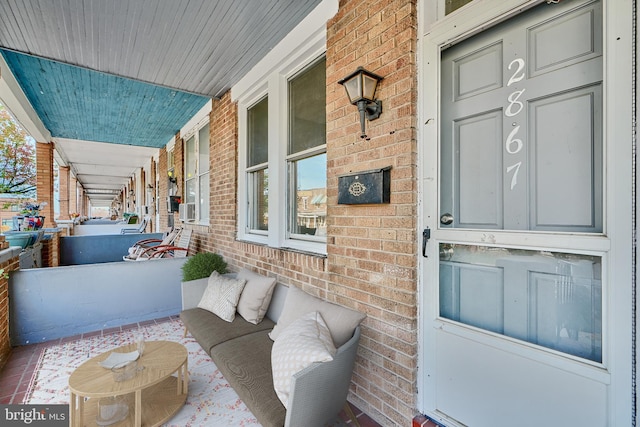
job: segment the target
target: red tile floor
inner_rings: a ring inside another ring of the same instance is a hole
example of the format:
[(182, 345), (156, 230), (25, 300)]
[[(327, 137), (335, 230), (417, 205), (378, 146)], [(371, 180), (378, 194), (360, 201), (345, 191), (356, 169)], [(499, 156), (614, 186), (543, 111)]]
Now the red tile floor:
[[(80, 336), (65, 338), (48, 342), (16, 347), (13, 349), (5, 366), (0, 373), (0, 404), (21, 404), (25, 396), (31, 381), (34, 376), (37, 363), (42, 352), (47, 346), (54, 345), (71, 340), (93, 336), (100, 334), (103, 335), (129, 329), (138, 328), (142, 325), (155, 321), (150, 321), (88, 333)], [(361, 427), (379, 427), (380, 425), (354, 406), (350, 404), (351, 408)], [(340, 417), (348, 427), (354, 424), (343, 410)], [(163, 319), (157, 319), (160, 323)]]

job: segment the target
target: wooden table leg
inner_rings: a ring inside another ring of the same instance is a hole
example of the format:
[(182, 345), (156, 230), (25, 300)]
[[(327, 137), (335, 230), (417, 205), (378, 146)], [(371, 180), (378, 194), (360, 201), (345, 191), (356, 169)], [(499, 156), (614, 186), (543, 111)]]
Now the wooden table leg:
[(188, 393), (188, 380), (189, 378), (187, 364), (187, 360), (183, 365), (181, 365), (177, 372), (177, 394), (179, 395)]
[(73, 426), (72, 427), (77, 425), (76, 420), (77, 422), (76, 405), (76, 400), (77, 398), (73, 392), (70, 392), (70, 426)]
[(135, 426), (137, 427), (141, 427), (142, 423), (141, 420), (142, 416), (142, 412), (141, 401), (142, 390), (137, 390), (135, 393)]
[(76, 411), (77, 426), (82, 427), (84, 424), (84, 398), (85, 397), (76, 395), (77, 402), (76, 403), (77, 408)]
[(186, 394), (188, 393), (189, 371), (188, 373), (188, 361), (185, 361), (184, 365), (183, 366), (184, 370), (183, 381), (184, 381), (183, 386), (183, 393)]

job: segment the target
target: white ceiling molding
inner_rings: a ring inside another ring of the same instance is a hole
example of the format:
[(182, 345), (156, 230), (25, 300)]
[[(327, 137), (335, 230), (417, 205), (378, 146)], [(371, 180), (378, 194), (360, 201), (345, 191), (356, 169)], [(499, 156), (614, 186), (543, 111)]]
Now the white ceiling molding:
[(46, 143), (51, 142), (51, 135), (48, 129), (44, 125), (30, 103), (14, 77), (3, 57), (0, 54), (0, 100), (29, 135), (33, 137), (37, 142)]

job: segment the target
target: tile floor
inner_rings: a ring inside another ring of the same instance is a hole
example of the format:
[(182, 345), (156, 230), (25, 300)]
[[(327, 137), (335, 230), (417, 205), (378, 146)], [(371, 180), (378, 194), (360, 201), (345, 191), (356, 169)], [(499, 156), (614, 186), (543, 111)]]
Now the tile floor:
[[(146, 322), (142, 322), (115, 328), (111, 328), (43, 343), (21, 346), (13, 348), (6, 365), (0, 373), (0, 404), (18, 404), (22, 403), (28, 389), (30, 383), (35, 374), (36, 365), (43, 350), (49, 346), (73, 340), (99, 335), (106, 335), (110, 333), (131, 329), (135, 329), (146, 324), (157, 322), (161, 322), (168, 319), (157, 319)], [(354, 406), (350, 405), (361, 427), (379, 427), (380, 425), (364, 413)], [(339, 415), (347, 426), (353, 425), (351, 421), (344, 411)]]

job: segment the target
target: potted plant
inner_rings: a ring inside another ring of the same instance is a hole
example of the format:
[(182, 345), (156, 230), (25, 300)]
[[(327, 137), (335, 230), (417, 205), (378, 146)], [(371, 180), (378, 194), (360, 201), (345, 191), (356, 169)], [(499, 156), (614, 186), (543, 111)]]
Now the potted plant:
[(47, 202), (25, 202), (22, 206), (18, 219), (22, 219), (22, 221), (18, 220), (19, 230), (24, 231), (38, 230), (42, 228), (44, 224), (45, 217), (40, 215), (39, 214), (39, 210), (43, 208), (47, 205)]
[(201, 252), (189, 257), (182, 267), (183, 277), (183, 282), (205, 278), (209, 277), (214, 270), (221, 274), (227, 273), (227, 264), (221, 255), (215, 253), (205, 252)]

